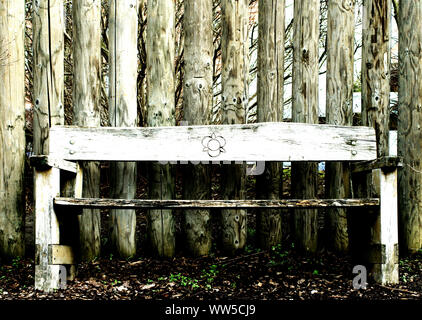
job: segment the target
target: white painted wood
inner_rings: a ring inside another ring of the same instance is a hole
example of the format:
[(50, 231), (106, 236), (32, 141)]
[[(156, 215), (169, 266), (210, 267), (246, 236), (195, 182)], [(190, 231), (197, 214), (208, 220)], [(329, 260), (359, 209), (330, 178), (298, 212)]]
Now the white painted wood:
[(385, 246), (385, 259), (384, 263), (375, 266), (374, 273), (375, 280), (383, 284), (395, 284), (399, 283), (398, 252), (398, 208), (397, 185), (397, 170), (391, 171), (387, 171), (379, 170), (380, 188), (380, 241), (381, 245)]
[(137, 161), (182, 161), (186, 160), (195, 161), (326, 161), (345, 161), (372, 160), (376, 158), (376, 145), (374, 129), (364, 127), (346, 127), (327, 125), (317, 125), (298, 123), (262, 123), (258, 124), (209, 126), (157, 127), (145, 128), (104, 128), (52, 127), (50, 136), (51, 142), (50, 152), (53, 157), (69, 160)]
[(60, 170), (56, 168), (51, 168), (50, 170), (39, 172), (35, 170), (35, 242), (38, 249), (37, 251), (38, 255), (35, 259), (39, 262), (35, 267), (35, 288), (40, 290), (49, 292), (59, 287), (59, 265), (49, 265), (49, 244), (59, 244), (59, 224), (54, 209), (53, 202), (53, 198), (60, 195)]

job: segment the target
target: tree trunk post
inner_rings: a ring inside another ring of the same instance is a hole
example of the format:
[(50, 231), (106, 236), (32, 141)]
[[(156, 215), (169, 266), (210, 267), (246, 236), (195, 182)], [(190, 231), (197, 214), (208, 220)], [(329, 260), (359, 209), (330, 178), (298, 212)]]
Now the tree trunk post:
[(25, 153), (25, 81), (24, 76), (25, 72), (24, 41), (24, 28), (25, 24), (24, 1), (20, 0), (1, 0), (0, 5), (0, 156), (0, 256), (6, 259), (11, 259), (17, 257), (23, 257), (25, 251), (24, 228), (25, 207), (24, 202), (24, 187), (23, 183), (24, 177)]
[[(34, 95), (34, 109), (33, 130), (34, 134), (33, 143), (33, 151), (35, 155), (48, 155), (49, 151), (49, 129), (51, 126), (64, 124), (64, 107), (63, 105), (64, 89), (64, 11), (63, 0), (36, 0), (33, 3), (33, 37)], [(54, 26), (54, 30), (50, 29)]]
[(399, 170), (399, 187), (400, 237), (401, 249), (413, 254), (422, 248), (422, 195), (420, 191), (422, 187), (422, 163), (421, 159), (422, 139), (420, 132), (422, 113), (422, 28), (422, 3), (418, 1), (400, 1), (399, 16), (400, 21), (399, 28), (399, 63), (400, 67), (399, 84), (399, 111), (398, 134), (398, 153), (403, 159), (405, 166)]
[[(175, 5), (173, 0), (158, 0), (156, 1), (148, 1), (147, 6), (148, 15), (147, 28), (147, 85), (148, 89), (147, 96), (147, 125), (151, 127), (158, 126), (175, 126), (175, 68), (174, 64), (175, 48)], [(172, 210), (148, 210), (148, 232), (153, 252), (161, 257), (172, 257), (175, 252), (175, 223)], [(170, 164), (162, 164), (152, 163), (149, 169), (149, 196), (153, 199), (174, 199), (174, 175)]]
[[(184, 30), (185, 34), (184, 47), (185, 62), (184, 67), (183, 103), (184, 119), (189, 125), (209, 125), (212, 111), (213, 83), (213, 49), (212, 1), (206, 0), (185, 0), (184, 7)], [(187, 248), (190, 253), (196, 256), (209, 255), (211, 248), (211, 219), (209, 210), (186, 210), (184, 215)], [(183, 195), (185, 199), (209, 199), (211, 190), (209, 166), (202, 164), (190, 164), (185, 166), (184, 174)]]
[[(293, 46), (294, 50), (293, 59), (293, 75), (292, 90), (293, 94), (292, 107), (292, 122), (314, 123), (318, 123), (318, 93), (319, 59), (318, 45), (319, 37), (319, 0), (308, 0), (310, 1), (295, 0), (294, 5), (294, 25)], [(296, 240), (299, 247), (305, 251), (313, 253), (317, 250), (318, 240), (318, 225), (317, 220), (318, 214), (318, 210), (295, 210), (294, 217), (294, 231)], [(315, 198), (317, 194), (317, 164), (311, 163), (292, 163), (292, 194), (294, 198), (309, 199)]]
[[(389, 115), (390, 93), (390, 50), (389, 46), (390, 36), (391, 2), (380, 0), (367, 0), (364, 4), (362, 63), (362, 118), (363, 124), (374, 128), (377, 142), (377, 157), (389, 156)], [(382, 169), (373, 170), (372, 175), (364, 175), (355, 183), (363, 185), (363, 195), (378, 195), (380, 199), (380, 212), (372, 219), (365, 217), (361, 224), (359, 233), (368, 235), (364, 243), (367, 258), (365, 262), (369, 263), (371, 273), (376, 281), (383, 284), (390, 283), (398, 283), (398, 257), (397, 202), (397, 171), (386, 171)]]
[[(110, 71), (109, 110), (110, 122), (112, 126), (123, 127), (137, 127), (137, 73), (138, 67), (137, 48), (138, 8), (136, 0), (124, 1), (110, 0), (110, 42)], [(110, 219), (110, 227), (112, 248), (121, 258), (129, 258), (136, 254), (135, 232), (136, 228), (136, 215), (135, 210), (111, 210)], [(124, 163), (114, 163), (110, 164), (111, 174), (111, 190), (112, 198), (134, 199), (136, 195), (136, 162), (126, 162)]]
[[(246, 119), (246, 111), (248, 103), (249, 55), (248, 36), (248, 6), (249, 2), (245, 0), (234, 1), (228, 0), (221, 0), (222, 18), (222, 35), (221, 39), (222, 57), (222, 124), (238, 124), (245, 123)], [(247, 210), (221, 210), (223, 236), (222, 243), (223, 249), (226, 253), (233, 254), (236, 250), (243, 249), (246, 243), (247, 231)], [(223, 199), (245, 199), (245, 182), (246, 174), (244, 165), (230, 165), (224, 165), (221, 182), (222, 186)]]
[[(283, 115), (284, 69), (284, 40), (285, 18), (285, 0), (277, 1), (259, 1), (259, 8), (258, 65), (257, 106), (257, 118), (258, 122), (283, 122)], [(282, 220), (281, 211), (276, 209), (258, 210), (257, 221), (257, 234), (260, 247), (264, 249), (269, 249), (273, 246), (281, 242), (282, 238), (281, 227)], [(265, 163), (265, 170), (263, 174), (257, 176), (257, 197), (261, 199), (279, 199), (281, 196), (281, 177), (282, 163)]]
[[(343, 125), (353, 125), (353, 75), (354, 55), (355, 1), (346, 2), (338, 0), (331, 0), (328, 4), (327, 51), (327, 77), (326, 116), (328, 124)], [(332, 199), (351, 198), (351, 190), (349, 165), (345, 163), (326, 162), (326, 198)], [(349, 243), (347, 219), (347, 210), (337, 208), (327, 209), (329, 232), (328, 243), (335, 251), (344, 253), (348, 251), (349, 247)]]
[[(101, 0), (81, 0), (74, 2), (72, 6), (73, 22), (73, 55), (74, 59), (73, 104), (73, 124), (86, 127), (96, 127), (100, 126), (100, 103), (99, 99), (100, 95), (101, 45), (101, 32), (100, 28), (101, 8)], [(84, 209), (83, 214), (79, 217), (80, 231), (81, 258), (87, 262), (99, 256), (101, 243), (100, 241), (101, 219), (99, 210)], [(81, 164), (84, 172), (83, 193), (83, 197), (99, 197), (100, 193), (100, 175), (99, 162), (86, 162)]]

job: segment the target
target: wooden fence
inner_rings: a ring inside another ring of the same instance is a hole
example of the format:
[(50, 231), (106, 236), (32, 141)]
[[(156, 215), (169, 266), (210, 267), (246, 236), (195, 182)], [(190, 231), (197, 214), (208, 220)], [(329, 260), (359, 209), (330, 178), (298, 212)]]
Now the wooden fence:
[[(115, 127), (137, 127), (138, 25), (138, 9), (147, 5), (146, 76), (146, 122), (149, 127), (175, 126), (175, 1), (109, 0), (108, 49), (109, 65), (108, 88), (110, 125)], [(420, 155), (422, 144), (420, 137), (422, 58), (420, 47), (422, 40), (422, 28), (413, 27), (422, 24), (422, 5), (416, 1), (400, 1), (400, 72), (398, 154), (404, 158), (404, 167), (400, 172), (400, 232), (402, 249), (414, 252), (422, 247), (421, 193), (416, 192), (422, 183)], [(20, 224), (23, 210), (19, 202), (24, 158), (23, 144), (9, 141), (21, 141), (24, 134), (23, 125), (14, 122), (23, 117), (23, 79), (25, 59), (22, 52), (23, 45), (24, 1), (0, 0), (0, 60), (3, 48), (13, 48), (6, 57), (8, 64), (0, 63), (0, 119), (2, 128), (0, 146), (3, 161), (0, 170), (0, 210), (7, 214), (0, 217), (0, 239), (3, 244), (12, 239), (18, 245), (7, 254), (19, 253), (23, 245), (21, 230), (6, 225), (12, 216)], [(47, 155), (50, 148), (49, 134), (56, 126), (64, 124), (64, 0), (38, 0), (33, 2), (33, 89), (34, 129), (33, 152), (37, 155)], [(390, 0), (366, 0), (364, 6), (362, 69), (362, 124), (376, 129), (377, 157), (389, 156), (390, 31), (391, 9)], [(184, 56), (183, 103), (184, 119), (191, 125), (210, 125), (213, 91), (213, 2), (209, 0), (184, 0)], [(73, 125), (96, 128), (100, 125), (101, 55), (101, 0), (81, 0), (72, 2), (73, 32)], [(222, 73), (221, 116), (222, 124), (238, 126), (245, 123), (248, 98), (249, 55), (248, 50), (248, 0), (221, 0), (221, 39)], [(143, 139), (135, 149), (123, 143), (111, 128), (97, 140), (94, 129), (82, 129), (69, 141), (61, 141), (58, 134), (54, 145), (69, 144), (59, 149), (70, 153), (59, 156), (68, 160), (109, 160), (106, 156), (100, 159), (93, 154), (97, 144), (108, 145), (113, 158), (123, 161), (112, 164), (110, 169), (112, 198), (134, 199), (136, 189), (136, 166), (132, 161), (144, 155), (146, 160), (162, 159), (160, 141), (171, 139), (173, 134), (186, 136), (187, 145), (174, 144), (174, 151), (189, 151), (189, 130), (182, 127), (177, 131), (160, 130), (148, 140)], [(327, 42), (327, 122), (334, 125), (352, 125), (352, 116), (355, 1), (329, 0)], [(292, 122), (318, 124), (319, 26), (319, 0), (294, 1), (293, 70)], [(281, 122), (283, 113), (285, 1), (261, 1), (259, 5), (258, 100), (257, 114), (258, 122)], [(210, 208), (196, 208), (185, 211), (185, 224), (188, 251), (196, 255), (209, 254), (211, 247)], [(175, 252), (175, 223), (171, 207), (159, 210), (159, 220), (154, 210), (148, 210), (149, 236), (154, 251), (161, 256), (173, 256)], [(133, 256), (136, 251), (134, 210), (121, 211), (119, 205), (111, 211), (111, 237), (114, 249), (123, 257)], [(222, 213), (223, 246), (228, 253), (244, 248), (246, 243), (247, 217), (245, 208), (225, 208)], [(90, 207), (78, 218), (82, 258), (90, 259), (100, 254), (100, 218), (98, 209)], [(316, 252), (318, 240), (317, 213), (316, 209), (301, 209), (294, 213), (294, 236), (299, 246), (311, 252)], [(315, 163), (292, 163), (292, 196), (296, 199), (316, 199), (317, 168)], [(353, 191), (350, 182), (350, 167), (344, 163), (328, 162), (327, 167), (326, 188), (327, 198), (351, 198)], [(185, 200), (201, 200), (210, 199), (209, 172), (206, 165), (186, 166), (184, 193)], [(174, 176), (170, 165), (150, 163), (149, 196), (153, 199), (174, 199)], [(259, 210), (257, 233), (262, 247), (268, 248), (280, 242), (281, 210)], [(314, 136), (327, 142), (326, 148), (317, 150), (312, 146), (316, 141), (301, 142), (299, 151), (293, 143), (286, 159), (297, 160), (305, 153), (307, 160), (338, 160), (329, 145), (340, 136), (330, 136), (318, 131)], [(224, 167), (221, 196), (225, 199), (244, 199), (245, 170), (240, 164)], [(337, 250), (346, 251), (350, 248), (345, 208), (331, 208), (329, 213), (332, 242)], [(257, 178), (259, 199), (278, 199), (280, 164), (269, 163), (263, 175)], [(82, 163), (84, 198), (99, 198), (99, 162)], [(234, 160), (243, 148), (256, 148), (256, 156), (250, 160), (260, 160), (259, 141), (251, 142), (245, 129), (243, 140), (238, 141), (238, 148), (226, 152), (227, 159)], [(290, 135), (291, 141), (323, 128), (303, 126), (293, 125), (294, 131), (276, 131)], [(280, 159), (283, 151), (275, 148), (273, 155), (267, 153), (262, 160)], [(371, 199), (371, 186), (359, 189), (362, 197)], [(136, 134), (127, 128), (127, 138), (136, 143)], [(230, 128), (223, 126), (214, 129), (230, 136)], [(357, 127), (355, 139), (361, 139), (366, 131)], [(193, 160), (205, 160), (192, 153)], [(365, 147), (357, 152), (373, 152)], [(273, 132), (277, 139), (288, 139)], [(16, 184), (6, 183), (11, 178)]]

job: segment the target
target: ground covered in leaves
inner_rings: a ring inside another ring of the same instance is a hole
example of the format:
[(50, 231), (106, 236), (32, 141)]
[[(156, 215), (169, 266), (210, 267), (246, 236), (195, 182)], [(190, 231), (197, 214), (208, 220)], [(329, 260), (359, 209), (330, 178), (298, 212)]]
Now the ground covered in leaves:
[(422, 254), (400, 261), (400, 284), (387, 287), (375, 284), (370, 279), (367, 289), (354, 290), (352, 285), (353, 273), (353, 266), (349, 258), (337, 256), (328, 252), (322, 252), (316, 257), (299, 256), (292, 247), (286, 248), (278, 246), (269, 251), (248, 248), (245, 252), (233, 258), (216, 255), (204, 258), (189, 258), (178, 256), (171, 260), (161, 260), (150, 258), (139, 258), (128, 261), (121, 261), (110, 256), (93, 262), (80, 265), (77, 279), (67, 283), (67, 287), (50, 294), (45, 294), (34, 289), (34, 261), (16, 259), (10, 264), (0, 266), (0, 300), (27, 299), (91, 300), (162, 299), (196, 299), (201, 300), (236, 299), (271, 300), (405, 300), (422, 299)]

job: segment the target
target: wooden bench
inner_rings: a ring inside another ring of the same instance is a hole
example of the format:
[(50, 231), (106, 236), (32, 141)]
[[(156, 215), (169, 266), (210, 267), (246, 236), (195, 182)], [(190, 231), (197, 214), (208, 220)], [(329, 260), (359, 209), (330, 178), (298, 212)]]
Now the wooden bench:
[[(374, 279), (382, 284), (398, 283), (397, 178), (397, 168), (401, 164), (397, 157), (377, 158), (375, 131), (368, 127), (354, 127), (292, 123), (260, 123), (241, 125), (160, 127), (148, 128), (118, 128), (112, 127), (90, 128), (59, 126), (50, 128), (50, 147), (48, 156), (37, 156), (30, 158), (35, 170), (36, 257), (35, 288), (45, 291), (50, 291), (60, 286), (60, 265), (68, 265), (70, 277), (75, 260), (75, 248), (71, 239), (78, 231), (74, 220), (81, 211), (74, 208), (116, 208), (123, 209), (146, 208), (309, 208), (332, 207), (372, 207), (378, 209), (377, 228), (371, 241), (375, 244), (372, 256), (379, 257), (371, 262), (376, 264)], [(333, 161), (352, 162), (352, 172), (373, 172), (379, 178), (380, 194), (377, 198), (282, 200), (170, 200), (82, 199), (82, 170), (78, 161), (141, 161), (242, 162), (271, 161), (287, 162), (294, 161)]]

